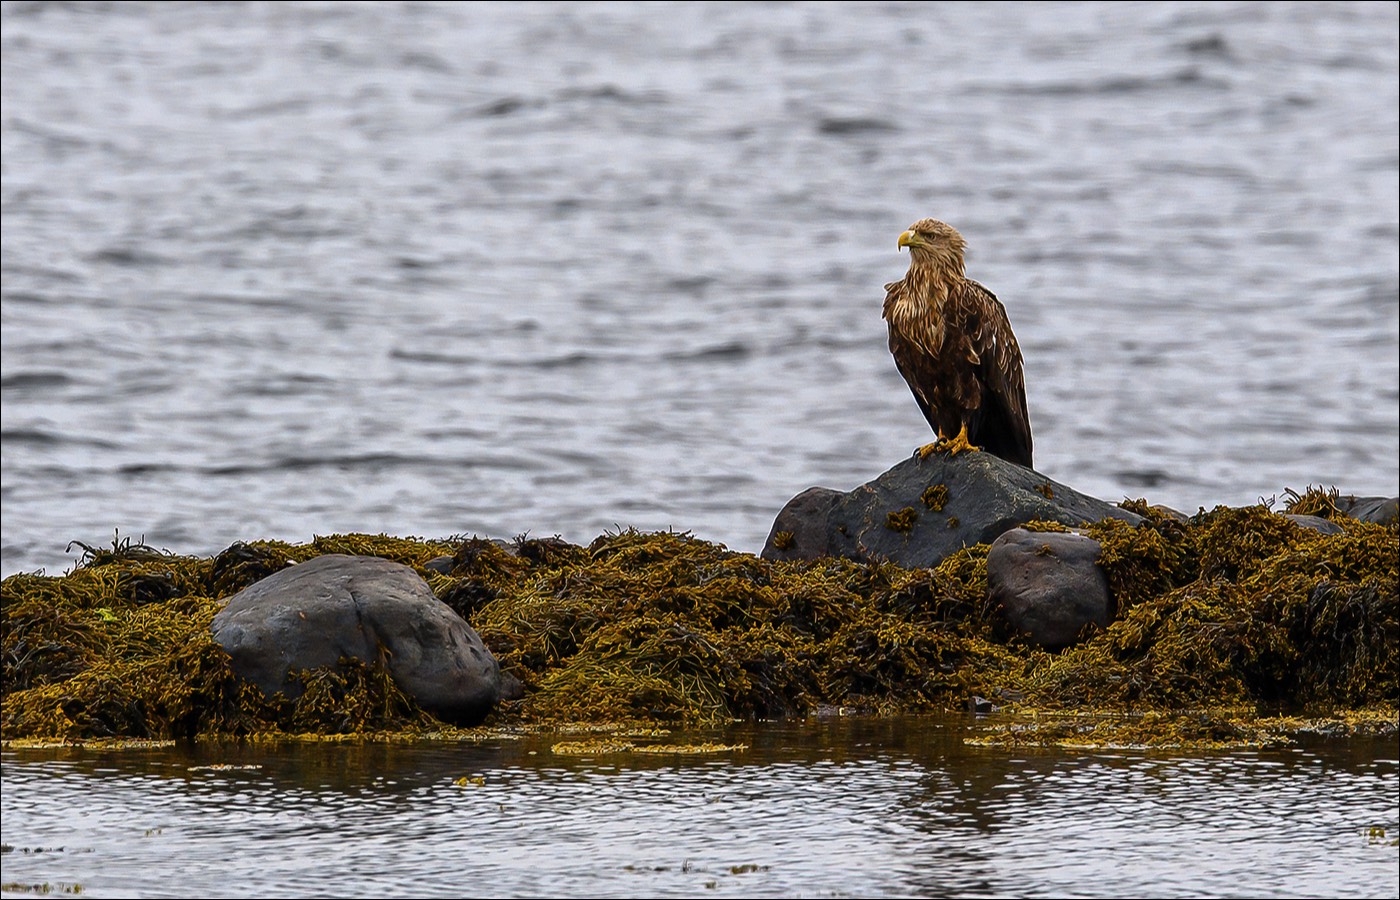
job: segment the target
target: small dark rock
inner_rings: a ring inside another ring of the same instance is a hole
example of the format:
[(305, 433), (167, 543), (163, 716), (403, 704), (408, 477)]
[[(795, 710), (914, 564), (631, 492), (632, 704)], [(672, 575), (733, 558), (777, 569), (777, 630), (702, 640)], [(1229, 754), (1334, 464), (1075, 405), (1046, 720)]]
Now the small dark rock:
[(449, 555), (443, 555), (434, 558), (424, 563), (424, 568), (437, 573), (445, 575), (451, 574), (455, 564), (454, 557)]
[(212, 635), (231, 657), (234, 671), (267, 694), (297, 695), (301, 686), (288, 678), (292, 670), (334, 666), (345, 656), (374, 665), (384, 653), (386, 667), (397, 686), (424, 708), (447, 721), (471, 726), (484, 718), (500, 697), (501, 679), (497, 661), (469, 624), (438, 599), (414, 569), (386, 559), (330, 554), (284, 569), (236, 593), (211, 624)]
[(1006, 532), (990, 545), (987, 562), (988, 589), (991, 601), (1014, 629), (1027, 635), (1033, 643), (1054, 651), (1075, 643), (1087, 624), (1106, 627), (1112, 619), (1113, 604), (1105, 574), (1097, 563), (1101, 548), (1099, 542), (1084, 535), (1062, 532), (1034, 532), (1018, 528)]
[(514, 674), (502, 671), (501, 676), (500, 701), (505, 702), (512, 702), (522, 700), (525, 695), (524, 685)]
[(1343, 528), (1335, 522), (1321, 517), (1309, 515), (1283, 514), (1283, 517), (1290, 520), (1299, 526), (1317, 531), (1323, 534), (1333, 534), (1341, 532)]
[(1143, 518), (1132, 512), (1077, 492), (1038, 473), (985, 452), (968, 452), (953, 456), (937, 452), (924, 459), (912, 455), (874, 480), (845, 493), (817, 486), (795, 496), (777, 516), (760, 556), (767, 559), (814, 559), (826, 556), (841, 556), (864, 561), (885, 560), (910, 568), (934, 566), (962, 547), (992, 541), (1007, 530), (1036, 519), (1074, 526), (1113, 516), (1137, 524)]

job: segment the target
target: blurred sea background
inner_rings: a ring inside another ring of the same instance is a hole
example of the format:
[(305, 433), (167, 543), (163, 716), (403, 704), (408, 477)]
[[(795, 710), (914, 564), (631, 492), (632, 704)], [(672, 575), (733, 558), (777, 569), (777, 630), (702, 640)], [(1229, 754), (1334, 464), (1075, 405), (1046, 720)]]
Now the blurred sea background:
[[(969, 272), (1004, 300), (1023, 349), (1039, 472), (1108, 501), (1139, 497), (1185, 510), (1254, 503), (1317, 484), (1364, 496), (1400, 494), (1400, 23), (1395, 3), (0, 3), (0, 394), (2, 574), (72, 566), (74, 539), (97, 547), (122, 536), (185, 554), (213, 554), (235, 541), (360, 531), (413, 537), (555, 535), (580, 543), (617, 528), (674, 529), (756, 553), (783, 503), (812, 484), (849, 490), (905, 458), (930, 435), (884, 346), (883, 286), (906, 270), (896, 235), (924, 215), (952, 222), (970, 241)], [(721, 756), (559, 756), (546, 735), (471, 744), (203, 744), (157, 749), (5, 748), (1, 896), (461, 896), (1396, 896), (1399, 762), (1393, 737), (1242, 751), (992, 751), (968, 746), (972, 716), (753, 723), (666, 739), (747, 744)]]
[(234, 541), (362, 531), (415, 537), (557, 535), (581, 544), (616, 528), (674, 529), (756, 553), (783, 503), (812, 484), (849, 490), (904, 458), (931, 435), (885, 348), (881, 287), (908, 267), (895, 238), (915, 218), (942, 217), (969, 239), (969, 273), (1003, 299), (1022, 346), (1039, 472), (1110, 502), (1136, 496), (1184, 510), (1253, 503), (1319, 484), (1359, 495), (1396, 495), (1400, 452), (1400, 60), (1396, 3), (5, 3), (0, 6), (3, 387), (2, 572), (67, 569), (79, 555), (68, 543), (110, 544), (116, 533), (184, 554), (214, 554)]

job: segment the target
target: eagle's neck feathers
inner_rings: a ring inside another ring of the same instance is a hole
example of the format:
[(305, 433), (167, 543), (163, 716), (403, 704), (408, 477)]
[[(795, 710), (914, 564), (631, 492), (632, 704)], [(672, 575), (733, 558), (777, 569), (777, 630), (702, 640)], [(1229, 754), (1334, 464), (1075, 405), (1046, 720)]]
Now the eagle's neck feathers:
[(902, 282), (897, 283), (898, 290), (891, 291), (885, 304), (884, 315), (892, 329), (930, 355), (938, 355), (944, 339), (947, 305), (950, 297), (966, 278), (960, 256), (950, 254), (912, 260), (910, 268)]

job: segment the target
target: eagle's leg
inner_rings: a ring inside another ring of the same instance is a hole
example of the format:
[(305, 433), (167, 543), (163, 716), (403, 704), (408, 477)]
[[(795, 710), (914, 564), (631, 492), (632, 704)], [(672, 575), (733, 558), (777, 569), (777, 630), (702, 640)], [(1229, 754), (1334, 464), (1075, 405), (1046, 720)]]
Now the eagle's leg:
[(936, 452), (946, 452), (951, 456), (965, 451), (982, 449), (971, 444), (968, 438), (967, 427), (964, 423), (956, 437), (948, 438), (941, 435), (935, 442), (921, 446), (915, 451), (920, 459), (925, 459), (930, 455)]
[(938, 449), (946, 451), (951, 457), (965, 451), (974, 451), (982, 449), (971, 444), (968, 438), (968, 430), (965, 422), (956, 437), (949, 439), (944, 439), (938, 442)]

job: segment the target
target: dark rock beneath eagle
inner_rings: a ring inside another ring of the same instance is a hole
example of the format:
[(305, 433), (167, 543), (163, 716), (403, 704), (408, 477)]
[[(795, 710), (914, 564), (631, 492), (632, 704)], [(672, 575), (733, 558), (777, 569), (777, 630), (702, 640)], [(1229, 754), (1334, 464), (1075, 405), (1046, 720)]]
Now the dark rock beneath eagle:
[(1017, 528), (1005, 532), (990, 545), (987, 560), (988, 593), (992, 604), (1012, 627), (1040, 646), (1054, 651), (1076, 643), (1088, 625), (1107, 627), (1113, 616), (1113, 602), (1105, 573), (1097, 564), (1102, 545), (1095, 539), (1071, 532), (1035, 532)]
[(268, 694), (280, 693), (295, 698), (301, 685), (288, 677), (293, 670), (333, 666), (344, 656), (375, 664), (383, 647), (385, 667), (401, 691), (444, 721), (470, 726), (481, 721), (499, 700), (502, 684), (498, 663), (469, 624), (436, 597), (423, 579), (411, 568), (382, 558), (327, 554), (285, 569), (254, 583), (233, 596), (211, 624), (214, 639), (229, 653), (236, 673)]
[(762, 558), (782, 560), (836, 556), (862, 560), (886, 560), (909, 568), (934, 566), (964, 546), (991, 542), (1008, 530), (1036, 519), (1074, 526), (1112, 517), (1139, 524), (1141, 516), (1078, 492), (1031, 470), (982, 451), (951, 455), (936, 452), (923, 459), (913, 455), (874, 480), (845, 493), (825, 488), (811, 488), (795, 496), (777, 516), (761, 554)]

